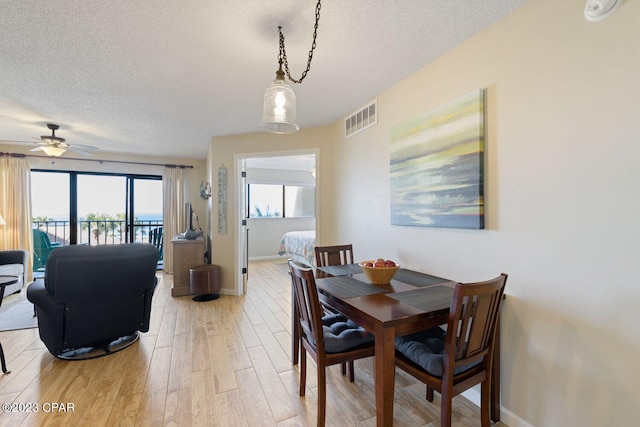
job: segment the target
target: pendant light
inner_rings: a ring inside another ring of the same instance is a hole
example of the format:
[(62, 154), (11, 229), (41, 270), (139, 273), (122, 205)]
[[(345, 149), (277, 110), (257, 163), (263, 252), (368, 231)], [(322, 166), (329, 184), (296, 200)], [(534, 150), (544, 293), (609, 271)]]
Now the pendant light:
[(287, 82), (282, 67), (282, 61), (279, 61), (279, 68), (276, 73), (276, 77), (271, 84), (265, 91), (262, 120), (259, 125), (260, 129), (268, 132), (281, 134), (296, 132), (299, 128), (296, 119), (296, 99), (294, 91)]
[(260, 129), (272, 133), (283, 134), (296, 132), (299, 128), (296, 117), (296, 99), (294, 91), (285, 79), (285, 74), (290, 81), (297, 84), (301, 84), (309, 71), (314, 51), (316, 47), (317, 30), (319, 22), (321, 5), (321, 0), (318, 0), (315, 12), (315, 21), (312, 46), (308, 56), (307, 67), (300, 78), (296, 80), (290, 75), (286, 53), (284, 36), (282, 32), (282, 27), (278, 25), (279, 39), (279, 51), (278, 60), (279, 66), (276, 74), (276, 78), (266, 90), (264, 95), (263, 112), (262, 118), (259, 125)]

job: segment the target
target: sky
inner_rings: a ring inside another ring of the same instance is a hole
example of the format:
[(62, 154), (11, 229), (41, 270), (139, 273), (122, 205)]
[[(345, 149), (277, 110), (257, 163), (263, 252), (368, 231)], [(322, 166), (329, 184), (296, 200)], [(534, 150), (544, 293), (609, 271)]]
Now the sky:
[[(78, 174), (78, 214), (81, 218), (90, 213), (114, 215), (120, 213), (125, 213), (126, 191), (126, 178), (118, 176), (79, 175)], [(47, 217), (57, 219), (69, 219), (69, 174), (63, 173), (31, 172), (32, 217)], [(143, 180), (135, 180), (135, 204), (134, 208), (136, 216), (142, 215), (155, 214), (160, 218), (162, 213), (162, 181), (156, 180)]]

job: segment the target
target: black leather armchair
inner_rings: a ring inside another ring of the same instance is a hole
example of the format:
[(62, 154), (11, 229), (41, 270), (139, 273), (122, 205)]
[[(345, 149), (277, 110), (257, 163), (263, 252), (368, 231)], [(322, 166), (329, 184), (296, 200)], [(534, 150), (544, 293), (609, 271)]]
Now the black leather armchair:
[(140, 332), (148, 332), (152, 298), (157, 281), (156, 268), (158, 257), (158, 250), (151, 244), (132, 243), (131, 244), (92, 246), (70, 246), (58, 248), (47, 259), (44, 280), (38, 280), (27, 288), (27, 297), (36, 308), (40, 338), (52, 354), (62, 359), (83, 359), (102, 356), (125, 348), (137, 340)]

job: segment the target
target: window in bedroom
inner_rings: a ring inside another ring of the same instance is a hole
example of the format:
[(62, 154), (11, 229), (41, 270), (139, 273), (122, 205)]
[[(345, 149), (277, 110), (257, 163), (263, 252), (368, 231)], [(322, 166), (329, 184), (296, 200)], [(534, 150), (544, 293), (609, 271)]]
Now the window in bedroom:
[(315, 213), (315, 192), (313, 187), (297, 186), (284, 186), (284, 207), (285, 217), (314, 217)]
[(314, 217), (315, 213), (315, 187), (280, 185), (282, 184), (248, 184), (248, 205), (249, 218), (282, 218), (305, 217)]
[(249, 218), (283, 218), (283, 185), (261, 184), (249, 184), (248, 187)]

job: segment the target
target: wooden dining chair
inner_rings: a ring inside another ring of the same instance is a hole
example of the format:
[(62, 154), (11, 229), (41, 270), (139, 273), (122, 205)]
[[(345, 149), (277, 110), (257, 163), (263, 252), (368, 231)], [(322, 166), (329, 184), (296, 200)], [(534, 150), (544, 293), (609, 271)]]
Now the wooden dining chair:
[[(315, 252), (316, 266), (319, 267), (350, 264), (355, 262), (354, 260), (352, 244), (346, 244), (348, 245), (324, 246), (315, 246)], [(328, 274), (320, 270), (316, 270), (316, 278), (328, 277)]]
[(334, 364), (351, 363), (355, 360), (374, 355), (374, 336), (355, 323), (339, 315), (323, 318), (323, 311), (319, 298), (314, 276), (313, 269), (301, 267), (289, 259), (289, 267), (294, 287), (294, 301), (296, 308), (297, 322), (300, 334), (300, 381), (299, 396), (305, 396), (306, 386), (306, 374), (307, 352), (313, 358), (317, 366), (317, 384), (318, 390), (317, 427), (325, 426), (326, 398), (326, 368)]
[[(325, 246), (314, 246), (316, 267), (336, 265), (342, 265), (354, 262), (352, 243), (347, 245)], [(296, 329), (296, 325), (294, 323), (293, 330), (292, 352), (293, 356), (292, 360), (294, 365), (298, 363), (299, 345), (299, 333)], [(326, 315), (333, 314), (338, 314), (336, 310), (329, 306), (323, 305), (324, 310)], [(321, 278), (328, 277), (329, 274), (316, 269), (316, 278)], [(342, 365), (343, 374), (346, 374), (346, 365)], [(349, 373), (351, 381), (353, 381), (353, 374)]]
[[(344, 244), (346, 245), (323, 246), (314, 246), (316, 263), (316, 267), (342, 265), (354, 263), (353, 249), (352, 244)], [(354, 381), (353, 363), (342, 364), (342, 374), (344, 375), (348, 373), (350, 381)], [(326, 315), (341, 314), (333, 308), (323, 304), (323, 308)], [(320, 278), (329, 277), (330, 275), (320, 270), (316, 269), (316, 278)]]
[(456, 285), (449, 313), (446, 332), (439, 327), (409, 335), (396, 338), (396, 365), (427, 385), (426, 399), (432, 403), (434, 389), (441, 394), (441, 426), (451, 426), (452, 398), (477, 384), (481, 384), (481, 426), (486, 427), (490, 426), (490, 387), (495, 333), (499, 316), (499, 311), (508, 275), (503, 273), (499, 277), (483, 282)]

